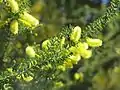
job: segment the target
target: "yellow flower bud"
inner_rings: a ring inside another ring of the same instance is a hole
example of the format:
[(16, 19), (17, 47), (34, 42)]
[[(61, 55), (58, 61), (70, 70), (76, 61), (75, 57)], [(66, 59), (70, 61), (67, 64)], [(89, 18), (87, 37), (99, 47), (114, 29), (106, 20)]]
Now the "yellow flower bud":
[(78, 48), (81, 48), (88, 49), (88, 44), (84, 42), (82, 42), (84, 43), (80, 42), (77, 44)]
[(76, 47), (73, 46), (69, 48), (69, 51), (73, 53), (75, 56), (76, 54), (80, 55), (84, 53), (84, 50), (85, 52), (87, 48), (88, 50), (88, 44), (84, 42), (84, 43), (79, 42), (76, 46)]
[(29, 82), (33, 80), (33, 78), (34, 77), (30, 76), (25, 77), (23, 73), (22, 76), (22, 77), (24, 81)]
[(19, 7), (17, 2), (14, 0), (6, 0), (8, 3), (10, 7), (12, 12), (15, 13), (17, 13), (19, 11)]
[(48, 50), (48, 46), (51, 44), (49, 40), (45, 40), (42, 44), (42, 48), (46, 50)]
[(78, 73), (75, 73), (74, 76), (75, 80), (78, 80), (83, 81), (83, 78), (84, 76), (82, 72)]
[(79, 73), (75, 73), (74, 76), (75, 80), (79, 80), (80, 76)]
[(38, 20), (34, 17), (28, 13), (26, 12), (24, 12), (24, 13), (20, 15), (20, 19), (18, 20), (22, 21), (22, 22), (30, 27), (35, 27), (39, 25), (39, 20)]
[(35, 53), (36, 54), (33, 48), (34, 47), (28, 46), (26, 49), (26, 54), (31, 57), (35, 57)]
[(69, 51), (73, 53), (74, 55), (79, 54), (80, 54), (79, 47), (75, 47), (73, 46), (69, 48)]
[(92, 51), (91, 50), (87, 50), (83, 48), (79, 48), (80, 55), (84, 58), (87, 59), (91, 57), (92, 55)]
[(67, 68), (73, 68), (73, 65), (70, 59), (66, 59), (64, 62), (64, 66)]
[(98, 39), (87, 38), (86, 40), (89, 46), (94, 47), (98, 47), (102, 45), (102, 40)]
[(18, 20), (28, 27), (32, 27), (30, 23), (26, 21), (19, 18)]
[(10, 25), (10, 29), (11, 33), (16, 34), (18, 34), (18, 21), (17, 20), (13, 20)]
[(77, 54), (78, 51), (76, 47), (73, 46), (69, 48), (69, 51), (73, 53), (73, 54)]
[(81, 36), (81, 28), (78, 26), (76, 26), (73, 30), (70, 36), (70, 40), (72, 40), (74, 42), (78, 42)]
[(77, 64), (77, 62), (81, 59), (80, 55), (76, 54), (78, 55), (72, 55), (69, 57), (68, 57), (71, 61), (73, 64)]

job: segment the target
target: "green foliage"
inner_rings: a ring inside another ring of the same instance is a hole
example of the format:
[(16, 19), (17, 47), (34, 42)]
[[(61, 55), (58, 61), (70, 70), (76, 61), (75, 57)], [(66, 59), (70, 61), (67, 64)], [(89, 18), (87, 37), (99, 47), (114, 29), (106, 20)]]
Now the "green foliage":
[[(106, 26), (106, 22), (107, 24), (113, 17), (117, 15), (119, 11), (119, 7), (120, 3), (119, 0), (113, 0), (110, 5), (110, 7), (108, 7), (104, 15), (96, 20), (95, 19), (94, 23), (92, 23), (86, 27), (85, 26), (85, 31), (83, 32), (86, 32), (86, 30), (90, 30), (91, 32), (87, 35), (94, 36), (92, 35), (96, 36), (94, 34), (98, 35), (97, 34), (97, 32), (101, 31), (102, 30), (103, 30), (105, 24)], [(94, 29), (94, 33), (93, 31)]]
[[(30, 12), (30, 7), (32, 5), (30, 0), (6, 0), (0, 2), (1, 10), (4, 13), (0, 13), (0, 40), (0, 77), (0, 89), (4, 90), (11, 89), (15, 89), (19, 90), (20, 85), (21, 86), (20, 90), (26, 90), (30, 89), (37, 90), (51, 90), (55, 89), (62, 87), (67, 88), (75, 82), (83, 82), (87, 81), (91, 83), (95, 81), (97, 83), (93, 84), (93, 88), (96, 90), (96, 87), (100, 86), (102, 88), (99, 90), (110, 90), (107, 88), (118, 90), (120, 86), (116, 84), (117, 79), (116, 72), (119, 73), (119, 68), (117, 68), (117, 71), (112, 69), (108, 72), (108, 79), (103, 79), (107, 77), (105, 77), (104, 72), (98, 72), (102, 67), (104, 63), (108, 62), (109, 58), (118, 57), (120, 56), (115, 53), (119, 54), (118, 48), (120, 47), (115, 47), (116, 52), (112, 54), (111, 47), (108, 45), (115, 42), (110, 41), (109, 38), (111, 35), (111, 33), (109, 37), (102, 37), (103, 41), (106, 41), (102, 47), (98, 47), (102, 45), (102, 41), (100, 39), (96, 39), (100, 34), (104, 28), (107, 23), (113, 20), (113, 16), (114, 17), (119, 14), (119, 10), (120, 0), (115, 0), (111, 1), (111, 5), (107, 8), (105, 13), (100, 17), (92, 23), (81, 29), (79, 26), (74, 27), (72, 26), (66, 27), (68, 26), (62, 27), (61, 31), (56, 35), (47, 39), (42, 41), (42, 43), (38, 43), (35, 39), (37, 35), (39, 38), (39, 33), (37, 33), (37, 29), (42, 29), (47, 25), (41, 22), (39, 25), (39, 20), (34, 17)], [(74, 67), (74, 65), (79, 64), (80, 61), (84, 62), (82, 66), (78, 71), (74, 76), (75, 80), (70, 80), (68, 76), (65, 80), (64, 75), (67, 75), (70, 69)], [(106, 86), (109, 78), (110, 80), (110, 85)], [(116, 79), (112, 80), (115, 75)], [(96, 71), (96, 75), (92, 74)], [(115, 40), (119, 39), (116, 36)], [(109, 50), (111, 54), (108, 54)], [(109, 75), (110, 72), (113, 75)], [(103, 78), (100, 81), (99, 78)], [(107, 49), (108, 51), (104, 51)], [(81, 68), (83, 68), (81, 72)], [(105, 54), (107, 57), (106, 59)], [(102, 61), (97, 61), (100, 60)]]

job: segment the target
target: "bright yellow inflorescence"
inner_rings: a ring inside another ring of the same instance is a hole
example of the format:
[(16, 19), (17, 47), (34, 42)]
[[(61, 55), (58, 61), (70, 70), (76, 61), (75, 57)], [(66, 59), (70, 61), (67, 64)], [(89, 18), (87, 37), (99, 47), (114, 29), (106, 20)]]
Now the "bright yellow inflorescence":
[(86, 40), (89, 46), (94, 47), (98, 47), (102, 45), (102, 40), (98, 39), (87, 38)]
[(72, 32), (70, 36), (70, 40), (72, 40), (74, 42), (78, 42), (79, 38), (80, 40), (81, 34), (81, 28), (78, 26), (76, 26), (72, 31)]
[(38, 20), (34, 17), (28, 13), (27, 12), (23, 12), (23, 14), (21, 14), (19, 20), (29, 27), (35, 27), (39, 25), (39, 20)]
[(12, 12), (15, 13), (19, 12), (19, 8), (18, 3), (14, 0), (6, 0), (6, 1), (9, 5), (11, 9)]
[(74, 75), (74, 79), (77, 80), (83, 81), (84, 76), (82, 72), (78, 73), (75, 73)]
[(35, 57), (36, 54), (32, 46), (28, 46), (27, 48), (26, 46), (26, 54), (30, 57)]
[[(92, 49), (89, 49), (89, 47), (98, 47), (102, 45), (102, 40), (98, 39), (87, 38), (86, 41), (82, 42), (80, 41), (81, 33), (81, 28), (79, 26), (75, 26), (77, 27), (73, 28), (72, 33), (70, 35), (70, 40), (74, 42), (75, 44), (75, 46), (71, 46), (69, 49), (69, 52), (73, 54), (71, 55), (67, 58), (65, 60), (63, 65), (58, 66), (60, 70), (61, 69), (63, 72), (65, 69), (65, 68), (72, 68), (74, 64), (77, 64), (81, 58), (88, 59), (92, 56)], [(65, 43), (65, 38), (64, 41)], [(64, 68), (62, 67), (66, 67)]]
[(13, 0), (6, 0), (6, 2), (7, 2), (9, 7), (10, 7), (12, 13), (18, 13), (19, 15), (19, 18), (15, 19), (17, 20), (12, 20), (10, 24), (10, 30), (12, 34), (16, 35), (18, 32), (18, 21), (22, 22), (23, 24), (30, 28), (33, 28), (29, 30), (34, 30), (35, 27), (39, 26), (39, 20), (34, 17), (27, 12), (25, 11), (24, 10), (22, 14), (19, 14), (20, 11), (19, 5), (18, 5), (17, 1)]
[(13, 20), (10, 25), (10, 29), (11, 33), (15, 34), (13, 35), (18, 34), (18, 21), (17, 20)]

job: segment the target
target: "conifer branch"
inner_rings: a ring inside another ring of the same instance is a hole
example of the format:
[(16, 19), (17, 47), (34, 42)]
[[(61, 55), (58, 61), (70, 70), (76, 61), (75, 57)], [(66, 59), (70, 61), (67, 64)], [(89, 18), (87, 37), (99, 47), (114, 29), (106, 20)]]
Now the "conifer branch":
[(108, 22), (110, 22), (115, 16), (119, 14), (120, 4), (120, 0), (112, 0), (109, 7), (107, 8), (105, 14), (104, 12), (103, 16), (100, 17), (96, 20), (92, 22), (94, 23), (91, 23), (84, 28), (83, 29), (83, 34), (84, 32), (83, 37), (89, 36), (94, 37), (92, 36), (96, 37), (98, 37), (96, 36), (100, 33), (98, 32), (101, 32)]

